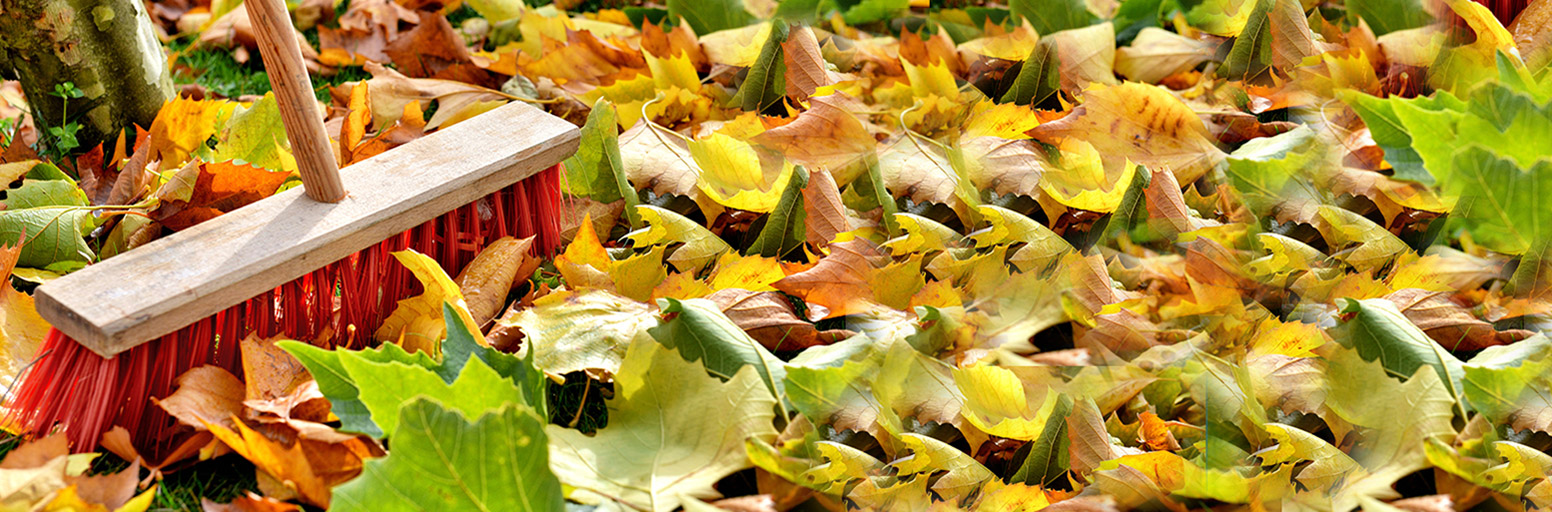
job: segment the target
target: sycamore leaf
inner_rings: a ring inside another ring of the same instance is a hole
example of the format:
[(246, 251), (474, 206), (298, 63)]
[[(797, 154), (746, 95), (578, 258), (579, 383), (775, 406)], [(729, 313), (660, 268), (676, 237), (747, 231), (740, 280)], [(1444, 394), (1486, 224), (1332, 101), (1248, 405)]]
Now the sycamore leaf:
[(786, 96), (795, 101), (807, 100), (818, 88), (830, 85), (841, 80), (837, 73), (829, 70), (827, 62), (823, 59), (819, 45), (812, 29), (806, 26), (799, 26), (791, 30), (788, 38), (782, 44), (785, 73), (784, 77)]
[(808, 98), (810, 108), (797, 116), (792, 122), (765, 131), (750, 140), (765, 146), (782, 150), (788, 159), (813, 169), (810, 173), (817, 173), (817, 169), (827, 169), (841, 177), (835, 181), (847, 184), (856, 175), (842, 170), (862, 163), (874, 150), (876, 142), (856, 112), (866, 108), (861, 102), (841, 92)]
[(753, 22), (753, 16), (746, 11), (742, 3), (736, 0), (669, 0), (666, 4), (669, 15), (675, 19), (683, 18), (696, 33), (705, 35), (724, 30), (741, 28)]
[(719, 132), (689, 143), (688, 148), (695, 161), (703, 171), (697, 184), (700, 190), (714, 201), (726, 207), (763, 213), (767, 213), (776, 208), (794, 173), (794, 166), (779, 156), (769, 157), (758, 152), (747, 142)]
[(703, 367), (654, 342), (646, 341), (633, 344), (616, 378), (615, 398), (608, 401), (609, 423), (592, 436), (552, 424), (545, 427), (550, 439), (550, 466), (571, 491), (568, 498), (588, 505), (611, 502), (655, 512), (670, 512), (679, 506), (683, 496), (705, 499), (721, 497), (711, 484), (751, 465), (744, 449), (745, 439), (772, 439), (776, 433), (771, 426), (776, 402), (753, 368), (741, 369), (726, 382), (707, 374)]
[(251, 165), (228, 161), (224, 162), (192, 164), (181, 169), (155, 193), (161, 203), (149, 213), (153, 219), (172, 230), (181, 230), (272, 195), (290, 176), (290, 172), (269, 170)]
[(1166, 169), (1173, 173), (1179, 183), (1191, 183), (1216, 166), (1224, 159), (1225, 154), (1217, 148), (1203, 123), (1193, 110), (1166, 89), (1156, 86), (1129, 82), (1114, 86), (1096, 85), (1083, 91), (1083, 103), (1062, 119), (1041, 125), (1030, 132), (1036, 139), (1076, 137), (1088, 142), (1111, 162), (1124, 158), (1152, 169)]
[(1236, 38), (1230, 51), (1222, 67), (1218, 68), (1218, 75), (1225, 78), (1247, 81), (1251, 81), (1269, 70), (1272, 64), (1272, 32), (1269, 14), (1278, 0), (1254, 0), (1255, 5), (1245, 25)]
[(158, 112), (149, 129), (151, 160), (161, 160), (164, 169), (179, 166), (188, 161), (192, 155), (206, 149), (205, 141), (217, 132), (217, 120), (226, 109), (234, 105), (224, 101), (187, 99), (180, 96), (171, 100)]
[(639, 248), (654, 245), (680, 243), (685, 244), (675, 249), (668, 261), (681, 271), (694, 272), (699, 270), (723, 253), (733, 250), (730, 245), (705, 228), (685, 217), (666, 209), (650, 205), (641, 205), (636, 208), (648, 226), (624, 235), (634, 241), (634, 246)]
[(21, 247), (0, 245), (0, 276), (8, 284), (0, 288), (0, 341), (0, 381), (0, 385), (9, 387), (34, 357), (52, 327), (37, 313), (32, 296), (17, 290), (8, 283), (21, 252)]
[(97, 257), (83, 237), (95, 227), (95, 223), (89, 211), (68, 207), (42, 207), (27, 209), (7, 209), (0, 212), (0, 244), (13, 246), (20, 245), (21, 251), (15, 265), (21, 267), (44, 268), (59, 262), (91, 262)]
[(890, 466), (899, 471), (901, 476), (915, 475), (926, 473), (947, 472), (938, 477), (931, 487), (944, 501), (957, 502), (979, 490), (998, 477), (980, 463), (957, 448), (937, 439), (914, 433), (904, 433), (900, 438), (903, 445), (912, 453), (908, 456), (891, 462)]
[(1333, 251), (1332, 255), (1361, 271), (1375, 271), (1411, 249), (1404, 242), (1371, 220), (1346, 209), (1323, 205), (1317, 209), (1316, 227)]
[[(550, 470), (544, 421), (522, 404), (508, 404), (485, 413), (467, 414), (445, 407), (430, 397), (418, 397), (406, 403), (398, 413), (402, 420), (393, 437), (393, 451), (384, 459), (367, 461), (361, 476), (336, 488), (332, 510), (448, 510), (497, 508), (524, 511), (545, 511), (563, 508), (562, 485)], [(438, 478), (427, 480), (428, 470)]]
[(466, 117), (477, 111), (482, 112), (513, 98), (502, 92), (451, 80), (423, 78), (410, 78), (398, 72), (369, 61), (364, 68), (373, 76), (368, 82), (373, 121), (379, 130), (391, 125), (400, 118), (406, 106), (415, 101), (425, 105), (435, 100), (438, 106), (434, 115), (426, 121), (425, 130), (432, 130)]
[[(449, 306), (443, 306), (443, 316), (452, 327), (442, 349), (442, 357), (439, 362), (423, 352), (409, 352), (395, 344), (384, 344), (377, 348), (356, 351), (324, 349), (296, 341), (282, 341), (277, 345), (302, 362), (316, 381), (319, 389), (332, 404), (332, 413), (341, 419), (341, 431), (360, 433), (380, 438), (387, 434), (373, 416), (377, 411), (396, 416), (399, 404), (377, 403), (375, 412), (367, 406), (363, 393), (365, 387), (378, 385), (377, 381), (360, 381), (350, 368), (354, 368), (365, 375), (396, 380), (400, 372), (422, 380), (427, 388), (450, 393), (453, 382), (461, 379), (471, 359), (478, 359), (483, 369), (469, 371), (472, 381), (486, 382), (491, 371), (517, 386), (515, 397), (543, 411), (543, 400), (539, 398), (547, 382), (542, 374), (534, 369), (531, 362), (476, 343), (477, 330), (470, 329)], [(375, 401), (396, 392), (418, 395), (418, 389), (408, 389), (394, 383), (398, 391), (388, 389), (371, 391), (371, 399)], [(440, 384), (426, 380), (424, 372), (429, 372), (440, 379)], [(483, 398), (475, 396), (463, 403), (478, 405)], [(481, 391), (501, 393), (500, 389)]]
[(525, 336), (524, 347), (533, 358), (535, 367), (554, 375), (592, 369), (616, 372), (626, 353), (626, 348), (635, 337), (657, 323), (646, 304), (626, 298), (605, 290), (582, 289), (557, 291), (541, 297), (512, 319), (502, 318), (498, 323), (520, 328)]
[(278, 103), (272, 93), (268, 93), (248, 107), (233, 114), (214, 150), (214, 161), (240, 160), (265, 169), (290, 172), (296, 170), (296, 164), (284, 131)]
[(806, 302), (825, 306), (829, 311), (825, 318), (847, 315), (869, 310), (876, 306), (869, 279), (876, 268), (880, 255), (875, 244), (865, 239), (860, 238), (830, 245), (831, 254), (812, 268), (786, 277), (774, 284), (778, 290), (800, 297)]
[[(1455, 434), (1451, 423), (1453, 400), (1438, 373), (1429, 368), (1421, 368), (1404, 383), (1388, 376), (1379, 361), (1367, 363), (1354, 351), (1342, 350), (1329, 357), (1327, 406), (1339, 417), (1355, 425), (1372, 429), (1362, 444), (1350, 451), (1352, 457), (1374, 476), (1346, 486), (1334, 496), (1334, 508), (1351, 509), (1360, 495), (1385, 499), (1398, 496), (1391, 486), (1395, 480), (1425, 466), (1427, 457), (1416, 447), (1431, 438)], [(1396, 425), (1396, 418), (1407, 418), (1404, 425)]]
[(470, 262), (455, 280), (461, 293), (465, 298), (474, 325), (483, 326), (495, 318), (506, 304), (506, 297), (519, 277), (531, 275), (540, 262), (530, 256), (534, 237), (517, 240), (510, 237), (503, 237), (490, 243)]
[(1012, 85), (1002, 97), (1000, 102), (1021, 105), (1040, 105), (1060, 90), (1059, 62), (1055, 40), (1047, 37), (1034, 46), (1025, 59)]

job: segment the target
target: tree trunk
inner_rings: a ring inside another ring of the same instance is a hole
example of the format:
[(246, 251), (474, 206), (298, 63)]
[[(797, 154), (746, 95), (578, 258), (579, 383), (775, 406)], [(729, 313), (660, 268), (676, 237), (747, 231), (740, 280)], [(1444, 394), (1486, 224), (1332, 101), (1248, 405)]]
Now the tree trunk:
[[(118, 131), (133, 124), (148, 128), (162, 104), (173, 97), (172, 83), (157, 32), (140, 0), (0, 0), (0, 73), (12, 75), (20, 81), (39, 127), (62, 126), (66, 117), (82, 126), (76, 136), (82, 149), (116, 139)], [(55, 86), (69, 81), (84, 93), (84, 97), (66, 100), (53, 94)]]

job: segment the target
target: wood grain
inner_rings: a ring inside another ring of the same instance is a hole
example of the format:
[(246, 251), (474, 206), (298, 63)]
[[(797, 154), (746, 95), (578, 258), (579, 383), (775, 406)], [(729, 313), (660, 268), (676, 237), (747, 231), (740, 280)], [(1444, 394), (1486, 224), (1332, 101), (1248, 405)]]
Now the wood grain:
[(311, 81), (303, 61), (298, 40), (283, 0), (251, 0), (244, 3), (252, 23), (266, 72), (275, 95), (287, 137), (308, 196), (317, 201), (338, 202), (344, 198), (347, 190), (342, 183), (337, 163), (318, 108)]
[(35, 294), (38, 312), (52, 325), (101, 355), (109, 356), (178, 329), (518, 181), (559, 162), (578, 148), (579, 131), (574, 125), (524, 104), (513, 103), (427, 136), (342, 170), (343, 184), (352, 192), (338, 203), (321, 203), (306, 198), (294, 188), (45, 284)]

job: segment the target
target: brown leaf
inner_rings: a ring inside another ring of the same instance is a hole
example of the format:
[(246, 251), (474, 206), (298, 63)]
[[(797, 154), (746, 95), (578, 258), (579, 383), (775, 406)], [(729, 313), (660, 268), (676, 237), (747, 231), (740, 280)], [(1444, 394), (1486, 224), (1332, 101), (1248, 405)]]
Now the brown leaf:
[(1473, 351), (1496, 345), (1502, 345), (1530, 337), (1534, 333), (1523, 330), (1508, 330), (1499, 332), (1489, 323), (1471, 315), (1467, 309), (1451, 300), (1444, 292), (1433, 292), (1412, 287), (1394, 292), (1384, 297), (1396, 305), (1405, 316), (1439, 344), (1453, 351)]
[(62, 431), (42, 438), (24, 443), (9, 452), (0, 463), (0, 470), (9, 469), (20, 469), (35, 468), (43, 465), (56, 458), (65, 456), (69, 454), (68, 440)]
[(805, 217), (805, 241), (816, 247), (825, 247), (839, 234), (853, 229), (839, 193), (839, 188), (829, 171), (821, 168), (810, 170), (810, 180), (807, 187), (803, 189)]
[(1029, 132), (1034, 137), (1053, 144), (1066, 137), (1076, 137), (1092, 144), (1107, 160), (1118, 164), (1124, 158), (1153, 169), (1166, 169), (1172, 172), (1179, 183), (1192, 183), (1222, 162), (1227, 155), (1215, 146), (1205, 125), (1192, 109), (1165, 89), (1151, 85), (1128, 82), (1117, 86), (1095, 85), (1083, 91), (1083, 104), (1075, 108), (1064, 118), (1038, 126)]
[(653, 123), (640, 122), (619, 135), (622, 164), (628, 180), (633, 184), (660, 195), (670, 194), (697, 197), (701, 194), (700, 189), (696, 186), (701, 170), (690, 154), (687, 143), (683, 138)]
[(1115, 29), (1111, 23), (1099, 23), (1088, 27), (1061, 31), (1045, 36), (1055, 41), (1059, 62), (1060, 88), (1069, 95), (1077, 96), (1092, 83), (1111, 85), (1116, 83), (1113, 68), (1116, 53), (1115, 40)]
[(140, 460), (156, 475), (162, 469), (200, 454), (202, 450), (214, 444), (215, 448), (208, 454), (212, 457), (228, 454), (230, 450), (224, 445), (216, 442), (214, 436), (208, 432), (198, 432), (191, 436), (187, 436), (182, 439), (157, 462), (150, 462), (136, 449), (127, 430), (121, 426), (116, 426), (102, 436), (100, 444), (103, 448), (125, 460)]
[(874, 243), (862, 238), (857, 238), (830, 245), (831, 253), (812, 268), (786, 277), (772, 285), (779, 290), (799, 297), (808, 302), (818, 304), (829, 309), (828, 318), (847, 315), (873, 309), (876, 305), (873, 299), (869, 278), (880, 265), (881, 254)]
[(341, 122), (339, 134), (339, 166), (344, 167), (356, 160), (354, 153), (371, 124), (371, 109), (368, 83), (363, 81), (350, 87), (347, 111)]
[(1141, 450), (1111, 444), (1109, 432), (1105, 429), (1104, 420), (1094, 403), (1088, 400), (1074, 402), (1072, 413), (1066, 418), (1068, 429), (1070, 465), (1074, 472), (1085, 477), (1099, 467), (1102, 462), (1114, 459), (1124, 455), (1141, 453)]
[(798, 317), (791, 304), (782, 294), (774, 292), (758, 292), (734, 288), (718, 290), (706, 298), (717, 304), (730, 320), (769, 349), (789, 351), (836, 342), (854, 335), (849, 331), (820, 331), (812, 324)]
[[(858, 162), (875, 150), (876, 141), (861, 118), (853, 112), (867, 111), (867, 106), (846, 94), (837, 92), (829, 95), (809, 98), (810, 108), (785, 125), (767, 130), (752, 139), (755, 143), (781, 150), (789, 160), (813, 169), (827, 169), (838, 173)], [(835, 181), (849, 183), (857, 172), (851, 172)]]
[(154, 402), (170, 415), (197, 430), (206, 430), (206, 425), (215, 424), (230, 427), (232, 418), (243, 413), (244, 383), (225, 369), (208, 365), (191, 369), (178, 377), (178, 387), (174, 394)]
[(829, 70), (812, 29), (805, 25), (792, 29), (787, 40), (782, 43), (784, 61), (786, 72), (785, 79), (786, 95), (794, 101), (802, 101), (807, 99), (820, 87), (833, 84), (841, 79), (837, 74)]
[(283, 171), (272, 171), (252, 165), (238, 164), (234, 161), (211, 163), (194, 162), (182, 169), (156, 192), (162, 203), (149, 215), (168, 229), (181, 230), (272, 195), (291, 174)]
[(1208, 42), (1190, 38), (1158, 27), (1147, 27), (1140, 31), (1129, 46), (1116, 51), (1114, 68), (1117, 73), (1132, 80), (1148, 83), (1158, 83), (1168, 76), (1192, 69), (1213, 57), (1215, 46)]
[(1273, 66), (1280, 69), (1291, 69), (1299, 65), (1303, 58), (1321, 53), (1316, 47), (1313, 33), (1308, 24), (1303, 5), (1299, 0), (1276, 0), (1273, 9), (1267, 14), (1272, 38), (1271, 45)]
[(1456, 511), (1451, 494), (1438, 494), (1427, 496), (1423, 496), (1393, 501), (1387, 504), (1407, 512), (1452, 512)]
[(1152, 412), (1145, 412), (1140, 415), (1141, 425), (1139, 432), (1139, 441), (1144, 443), (1152, 451), (1178, 451), (1181, 447), (1169, 429), (1170, 424), (1179, 422), (1166, 422)]
[(1180, 192), (1181, 188), (1172, 173), (1165, 170), (1153, 170), (1152, 179), (1145, 191), (1149, 225), (1168, 236), (1173, 236), (1208, 227), (1222, 225), (1219, 222), (1192, 216)]
[(492, 84), (494, 77), (474, 65), (471, 55), (464, 43), (464, 38), (448, 21), (443, 15), (435, 12), (421, 11), (418, 26), (392, 40), (383, 50), (402, 73), (415, 78), (444, 78), (463, 77), (460, 81), (490, 86), (499, 86), (499, 82)]
[(448, 80), (410, 78), (398, 72), (375, 63), (366, 63), (365, 68), (373, 77), (370, 81), (370, 99), (374, 122), (379, 129), (391, 125), (401, 117), (407, 105), (413, 102), (428, 106), (434, 99), (438, 106), (435, 114), (426, 122), (425, 130), (432, 130), (448, 122), (469, 114), (468, 110), (493, 102), (505, 102), (513, 97), (501, 92), (474, 85)]
[(648, 20), (643, 23), (640, 43), (642, 51), (661, 57), (668, 58), (686, 54), (691, 62), (700, 72), (709, 68), (709, 62), (695, 35), (686, 24), (679, 24), (671, 30), (666, 32), (658, 25)]
[(328, 417), (330, 405), (317, 389), (316, 384), (302, 363), (275, 344), (282, 338), (261, 339), (252, 334), (240, 342), (242, 362), (246, 380), (243, 405), (251, 410), (247, 417), (264, 418), (266, 414), (285, 420), (295, 419), (314, 421), (323, 421)]
[(135, 459), (130, 466), (118, 472), (93, 476), (83, 476), (67, 477), (67, 482), (74, 486), (74, 493), (80, 504), (104, 506), (107, 511), (117, 510), (136, 496), (140, 479), (141, 462)]
[(325, 442), (299, 437), (288, 427), (281, 425), (252, 427), (232, 417), (237, 431), (215, 424), (205, 425), (216, 438), (253, 463), (262, 476), (270, 479), (271, 488), (261, 477), (261, 489), (269, 487), (266, 494), (288, 496), (293, 494), (305, 503), (321, 507), (328, 507), (332, 487), (349, 480), (360, 474), (364, 459), (381, 456), (383, 452), (374, 444), (359, 437), (351, 437), (345, 442)]
[(455, 280), (464, 296), (471, 315), (478, 325), (470, 328), (477, 328), (490, 322), (504, 308), (507, 295), (515, 282), (532, 274), (542, 261), (529, 255), (534, 238), (530, 237), (519, 240), (507, 236), (488, 244), (464, 269)]

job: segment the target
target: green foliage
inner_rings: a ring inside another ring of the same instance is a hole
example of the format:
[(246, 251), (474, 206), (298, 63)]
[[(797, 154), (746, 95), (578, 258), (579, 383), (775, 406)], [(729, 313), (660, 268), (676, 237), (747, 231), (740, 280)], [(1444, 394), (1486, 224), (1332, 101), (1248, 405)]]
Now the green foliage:
[(777, 104), (785, 97), (785, 77), (786, 69), (783, 57), (784, 53), (782, 45), (788, 37), (789, 28), (785, 21), (779, 19), (772, 21), (771, 31), (753, 65), (748, 69), (747, 74), (732, 99), (732, 103), (746, 111), (758, 112)]
[(443, 405), (429, 396), (419, 396), (405, 403), (396, 413), (401, 420), (391, 437), (393, 449), (386, 458), (366, 461), (362, 475), (334, 489), (331, 510), (349, 511), (480, 510), (550, 511), (563, 509), (562, 487), (549, 466), (549, 449), (543, 421), (531, 409), (517, 402), (472, 413)]
[(1045, 35), (1064, 30), (1087, 27), (1098, 21), (1098, 17), (1088, 10), (1083, 0), (1012, 0), (1007, 4), (1012, 12), (1028, 21), (1038, 34)]
[(618, 126), (614, 106), (601, 97), (594, 105), (582, 130), (581, 143), (578, 152), (564, 162), (567, 175), (567, 193), (606, 203), (625, 199), (624, 211), (631, 225), (638, 228), (642, 223), (635, 207), (641, 200), (625, 175), (618, 143)]
[(1047, 38), (1039, 41), (1023, 63), (1012, 85), (1002, 97), (1001, 102), (1022, 105), (1042, 105), (1059, 91), (1060, 81), (1059, 69), (1060, 63), (1054, 39)]
[(444, 320), (449, 327), (449, 338), (443, 342), (443, 361), (436, 361), (423, 352), (408, 353), (395, 344), (385, 344), (378, 348), (355, 351), (323, 349), (295, 341), (282, 342), (280, 346), (303, 363), (318, 382), (319, 389), (332, 404), (334, 414), (342, 420), (341, 430), (382, 438), (399, 425), (398, 407), (413, 397), (424, 395), (472, 416), (509, 402), (528, 404), (542, 416), (547, 414), (544, 402), (547, 392), (543, 375), (531, 367), (531, 362), (476, 344), (468, 328), (451, 308), (444, 305)]
[(1349, 15), (1362, 19), (1374, 32), (1376, 36), (1384, 35), (1394, 31), (1422, 27), (1435, 21), (1419, 0), (1354, 0), (1346, 3)]
[(753, 21), (753, 16), (747, 12), (740, 0), (667, 0), (666, 5), (670, 19), (683, 18), (697, 34), (708, 34), (717, 31), (744, 27)]
[(1218, 70), (1219, 76), (1232, 79), (1249, 81), (1265, 73), (1272, 67), (1272, 32), (1270, 13), (1278, 0), (1256, 0), (1255, 8), (1251, 13), (1244, 27), (1235, 39), (1227, 58)]
[(796, 166), (791, 179), (783, 191), (776, 208), (769, 215), (757, 238), (746, 252), (768, 257), (784, 257), (801, 249), (805, 241), (806, 233), (803, 190), (809, 186), (809, 173), (801, 166)]

